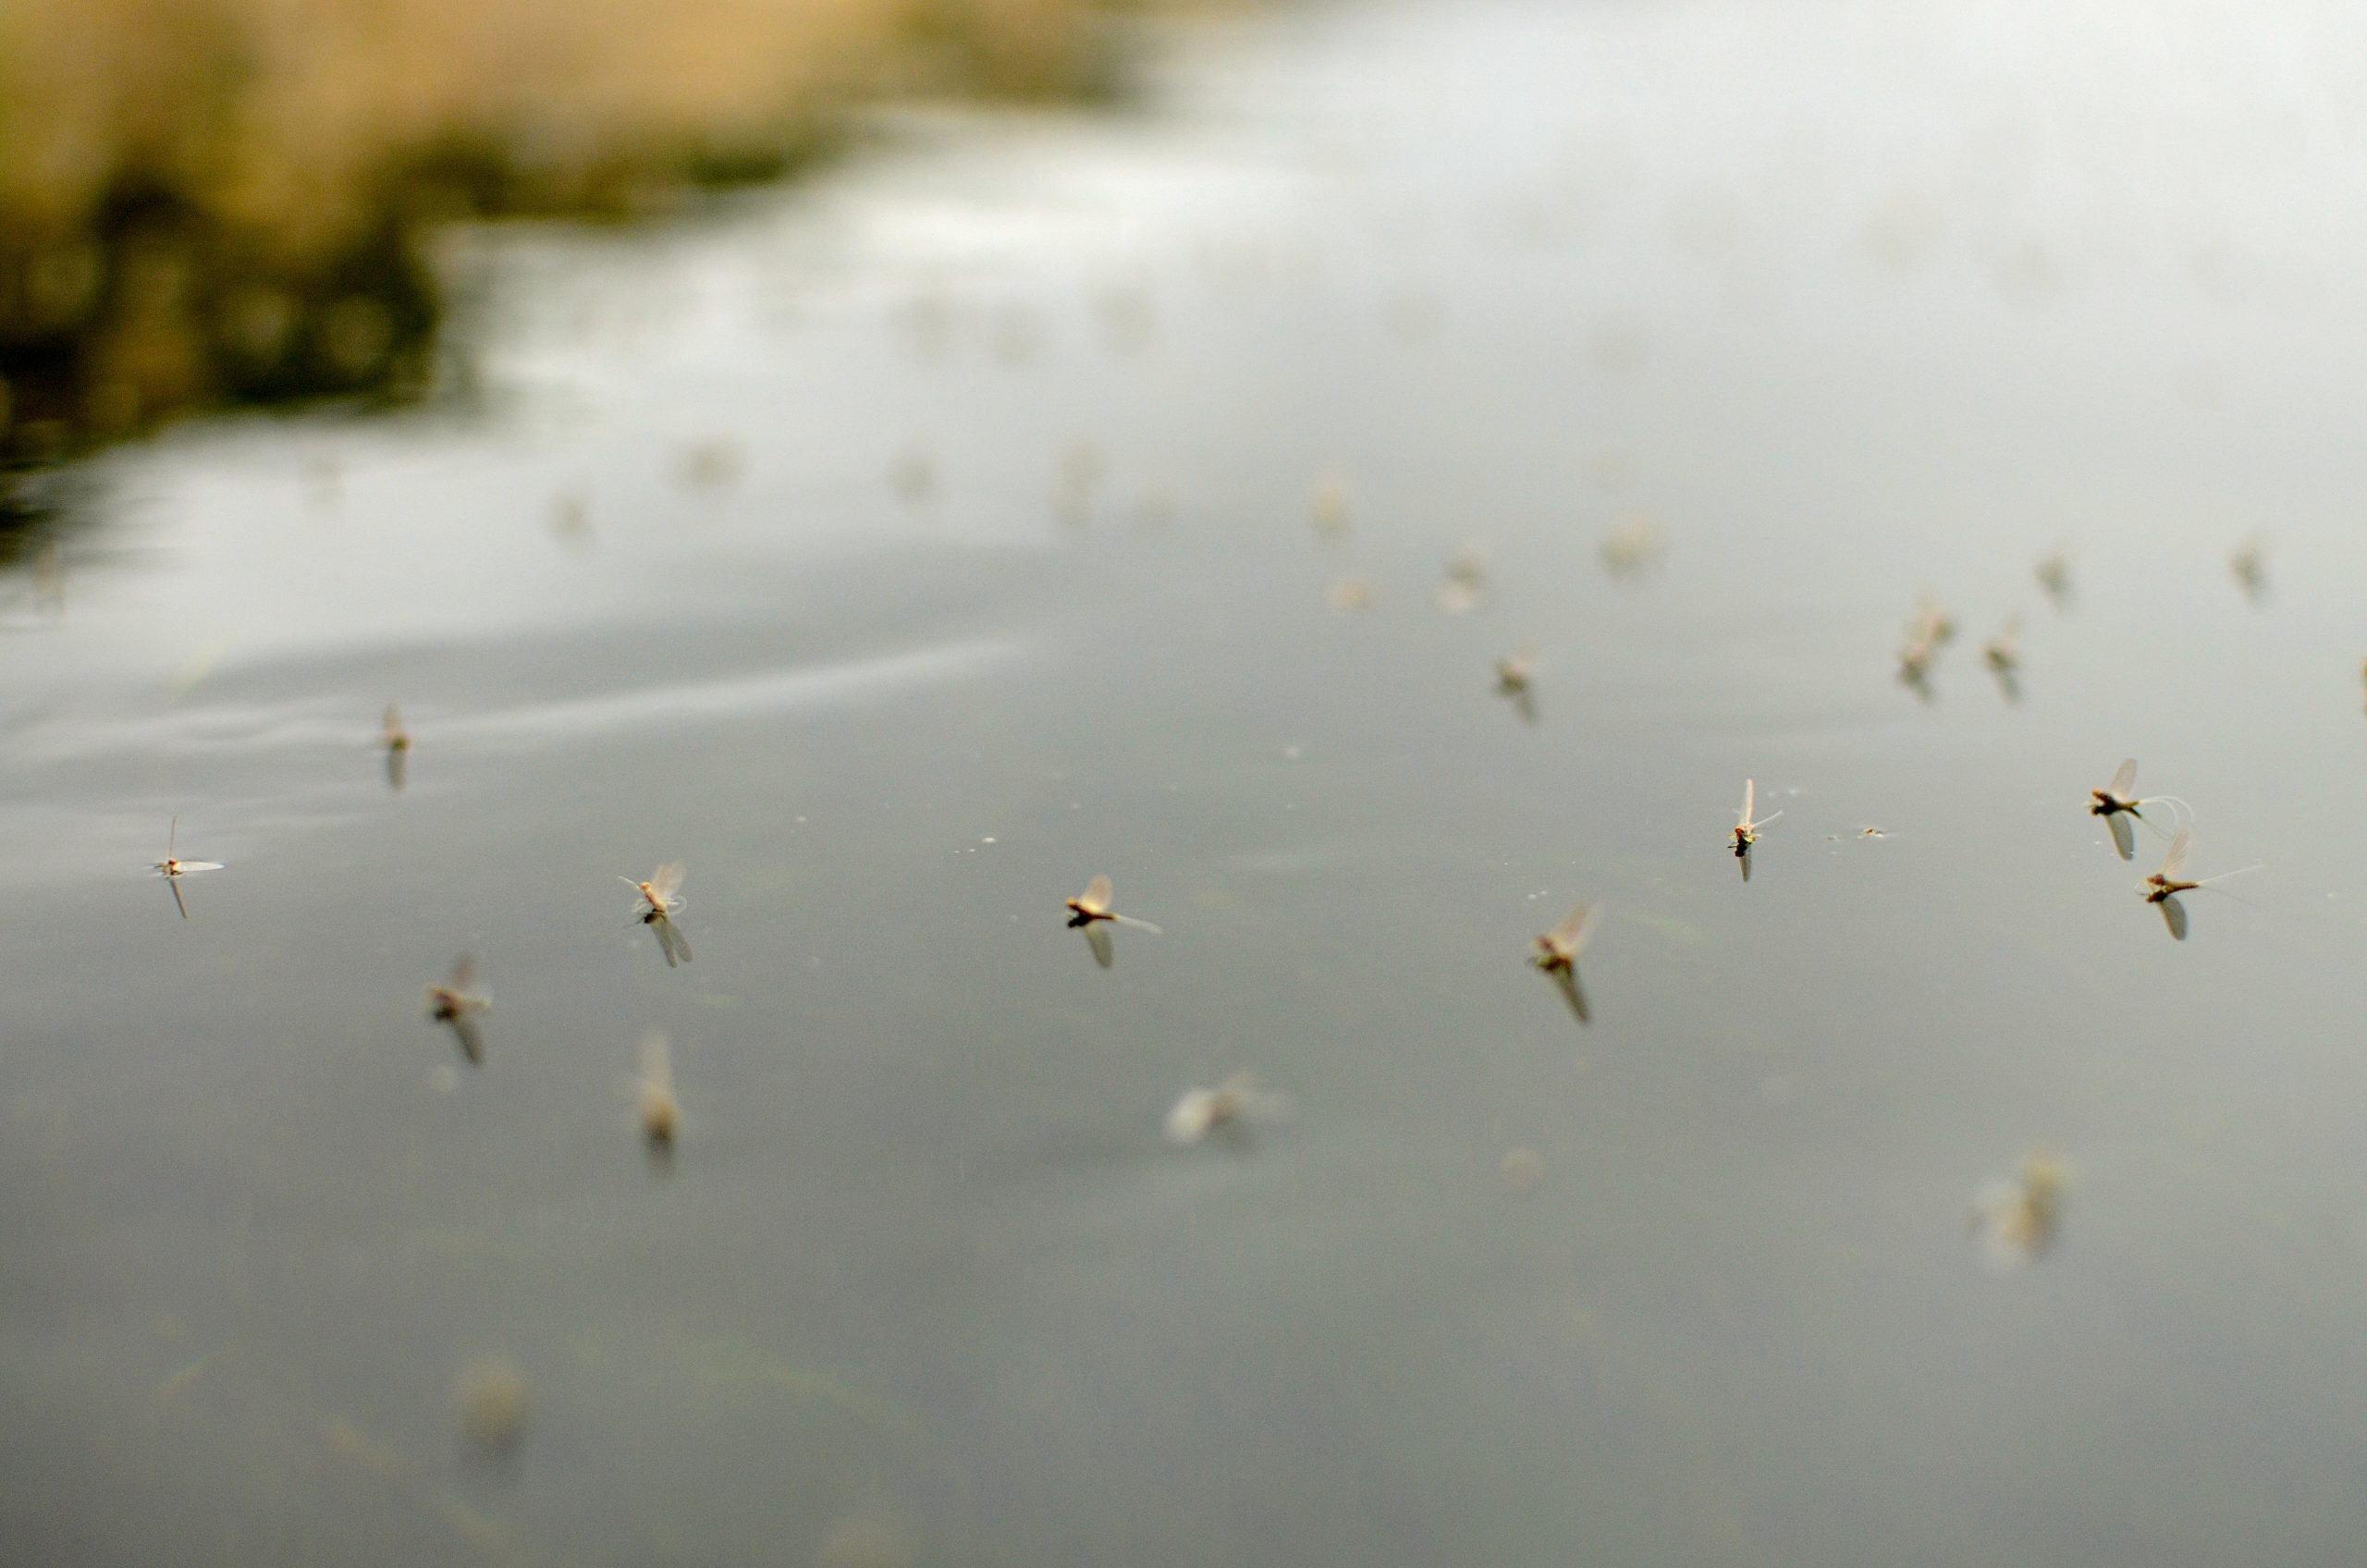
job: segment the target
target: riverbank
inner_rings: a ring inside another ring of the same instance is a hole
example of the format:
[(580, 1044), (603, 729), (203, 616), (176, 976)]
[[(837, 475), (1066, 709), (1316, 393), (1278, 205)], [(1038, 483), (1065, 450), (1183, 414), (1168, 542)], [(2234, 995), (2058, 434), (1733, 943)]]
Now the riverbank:
[(193, 405), (347, 394), (408, 397), (428, 381), (440, 304), (422, 240), (450, 217), (536, 214), (623, 219), (666, 209), (700, 186), (778, 176), (830, 146), (853, 106), (900, 93), (1062, 97), (1109, 91), (1116, 68), (1111, 23), (1140, 0), (514, 0), (494, 6), (448, 0), (25, 0), (0, 12), (0, 465), (44, 462), (133, 433)]

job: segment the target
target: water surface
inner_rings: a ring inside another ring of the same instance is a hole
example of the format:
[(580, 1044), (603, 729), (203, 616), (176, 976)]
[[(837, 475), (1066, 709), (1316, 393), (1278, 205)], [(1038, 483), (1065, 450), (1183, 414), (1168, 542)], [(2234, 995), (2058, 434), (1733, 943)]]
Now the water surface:
[[(453, 388), (423, 413), (190, 424), (73, 476), (53, 597), (27, 567), (8, 585), (0, 877), (16, 913), (0, 1176), (0, 1528), (26, 1561), (66, 1562), (1868, 1563), (2350, 1562), (2366, 1525), (2351, 1456), (2367, 1395), (2367, 1156), (2355, 1134), (2362, 573), (2346, 381), (2367, 339), (2356, 283), (2359, 23), (2300, 5), (2234, 21), (2211, 8), (1404, 3), (1178, 32), (1149, 106), (1126, 116), (916, 117), (831, 175), (634, 234), (506, 228), (457, 236), (443, 262), (470, 301)], [(2267, 863), (2165, 930), (2084, 802), (2128, 753), (2199, 813), (2198, 871)], [(2041, 1146), (2075, 1171), (2057, 1244), (2030, 1268), (1993, 1273), (1965, 1227), (1976, 1192)], [(1249, 1068), (1298, 1109), (1245, 1144), (1170, 1148), (1159, 1121), (1176, 1094)], [(530, 1425), (506, 1460), (464, 1451), (454, 1385), (487, 1354), (523, 1376)], [(670, 1171), (638, 1146), (630, 1073), (649, 1027), (671, 1035), (685, 1125)], [(1590, 1024), (1521, 963), (1525, 943), (1582, 898), (1609, 906), (1583, 967)], [(617, 878), (686, 860), (693, 963), (669, 970)], [(470, 950), (494, 1001), (480, 1068), (425, 1018), (423, 987)], [(1894, 679), (1900, 624), (1930, 590), (1963, 622), (1923, 701)], [(1096, 871), (1165, 937), (1121, 931), (1107, 972), (1061, 915)], [(1721, 845), (1746, 776), (1777, 807), (1747, 886)], [(1637, 517), (1657, 520), (1665, 558), (1623, 581), (1600, 545)], [(1481, 545), (1489, 587), (1467, 615), (1434, 603), (1450, 561)], [(1492, 692), (1494, 659), (1535, 645), (1535, 721)], [(1980, 641), (2024, 620), (2019, 700), (1980, 667)], [(399, 793), (373, 741), (389, 699), (417, 739)], [(2266, 593), (2248, 601), (2226, 558), (2253, 531), (2268, 539)], [(178, 814), (188, 907), (146, 875)], [(2050, 605), (2031, 563), (2068, 546), (2077, 594)], [(1315, 529), (1309, 498), (1336, 476), (1346, 526)], [(1543, 1170), (1524, 1196), (1499, 1175), (1515, 1147)], [(1368, 610), (1326, 607), (1345, 576), (1371, 582)]]

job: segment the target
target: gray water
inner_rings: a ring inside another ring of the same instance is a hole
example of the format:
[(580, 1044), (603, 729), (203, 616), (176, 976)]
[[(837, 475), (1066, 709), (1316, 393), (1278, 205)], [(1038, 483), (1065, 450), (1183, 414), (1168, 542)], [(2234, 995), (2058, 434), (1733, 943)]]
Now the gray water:
[[(865, 152), (820, 178), (638, 233), (510, 227), (454, 237), (454, 385), (424, 412), (193, 423), (74, 475), (56, 597), (21, 570), (1, 611), (0, 882), (14, 913), (0, 1127), (0, 1537), (18, 1563), (2326, 1563), (2356, 1562), (2367, 1526), (2355, 1452), (2367, 1404), (2367, 1068), (2357, 1047), (2366, 556), (2350, 382), (2362, 353), (2361, 22), (2335, 7), (1404, 3), (1300, 10), (1159, 34), (1148, 101), (1122, 113), (894, 116)], [(2196, 811), (2195, 870), (2266, 869), (2189, 898), (2183, 942), (2148, 907), (2085, 800), (2125, 753)], [(1967, 1212), (2032, 1148), (2073, 1172), (2054, 1244), (2022, 1269), (1990, 1268)], [(1173, 1097), (1241, 1069), (1291, 1096), (1290, 1121), (1190, 1149), (1160, 1136)], [(641, 1148), (631, 1076), (646, 1029), (670, 1035), (685, 1122), (670, 1169)], [(454, 1390), (488, 1355), (524, 1379), (529, 1413), (514, 1452), (472, 1452)], [(1601, 902), (1579, 1023), (1523, 951), (1579, 899)], [(424, 1016), (424, 987), (471, 951), (493, 1004), (477, 1068)], [(669, 970), (618, 879), (679, 858), (694, 961)], [(1929, 591), (1963, 623), (1921, 700), (1895, 678), (1899, 626)], [(1120, 931), (1105, 972), (1062, 913), (1097, 871), (1165, 936)], [(1723, 843), (1746, 776), (1775, 810), (1746, 885)], [(1635, 517), (1658, 520), (1665, 559), (1621, 580), (1600, 546)], [(1470, 614), (1433, 602), (1449, 562), (1481, 545), (1490, 580)], [(2023, 618), (2019, 701), (1981, 667), (1980, 641)], [(1534, 721), (1492, 690), (1495, 658), (1535, 645)], [(417, 740), (398, 792), (374, 736), (390, 699)], [(177, 814), (187, 905), (149, 873)], [(2264, 535), (2265, 592), (2239, 592), (2228, 552)], [(2062, 545), (2077, 593), (2052, 606), (2030, 569)], [(1310, 526), (1327, 475), (1348, 485), (1345, 530)], [(1346, 576), (1370, 580), (1369, 610), (1326, 607)]]

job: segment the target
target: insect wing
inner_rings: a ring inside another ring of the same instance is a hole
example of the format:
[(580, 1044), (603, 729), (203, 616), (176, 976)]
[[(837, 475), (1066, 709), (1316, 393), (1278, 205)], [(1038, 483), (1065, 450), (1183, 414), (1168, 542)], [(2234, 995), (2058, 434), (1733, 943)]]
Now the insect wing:
[(1085, 911), (1094, 913), (1103, 913), (1108, 912), (1113, 890), (1111, 880), (1107, 875), (1097, 875), (1090, 881), (1077, 902)]
[(2182, 827), (2174, 837), (2165, 856), (2158, 876), (2165, 880), (2177, 878), (2183, 872), (2191, 846), (2191, 828)]
[(1127, 916), (1111, 913), (1109, 917), (1110, 922), (1155, 936), (1164, 935), (1162, 928), (1149, 922)]
[(1582, 951), (1590, 936), (1595, 915), (1595, 905), (1581, 903), (1574, 908), (1565, 918), (1548, 933), (1548, 939), (1558, 952), (1574, 959)]
[(1738, 823), (1739, 827), (1747, 828), (1752, 826), (1755, 808), (1755, 779), (1747, 779), (1745, 796)]
[(2133, 860), (2133, 833), (2127, 822), (2127, 814), (2114, 813), (2105, 818), (2116, 850), (2124, 862)]
[(1103, 922), (1087, 923), (1082, 929), (1086, 941), (1098, 965), (1106, 970), (1111, 968), (1114, 962), (1114, 947)]
[(2129, 792), (2133, 788), (2138, 763), (2134, 757), (2124, 759), (2116, 771), (2107, 787), (2107, 792), (2114, 797), (2123, 800), (2130, 799)]
[(184, 874), (224, 868), (224, 863), (197, 862), (178, 862), (178, 871)]
[(649, 880), (650, 889), (658, 901), (670, 903), (687, 874), (682, 862), (662, 864), (653, 874)]

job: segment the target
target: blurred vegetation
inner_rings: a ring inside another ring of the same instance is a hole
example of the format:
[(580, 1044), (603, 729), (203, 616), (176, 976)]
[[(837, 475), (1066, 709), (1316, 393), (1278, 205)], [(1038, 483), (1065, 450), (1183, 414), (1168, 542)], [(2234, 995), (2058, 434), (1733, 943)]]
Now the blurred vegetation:
[(425, 384), (438, 308), (423, 237), (451, 216), (525, 214), (628, 216), (662, 208), (692, 186), (775, 175), (824, 147), (852, 104), (888, 93), (949, 92), (1049, 96), (1086, 91), (1103, 79), (1107, 12), (1140, 0), (6, 0), (0, 6), (0, 471), (48, 461), (131, 433), (195, 404), (361, 393), (401, 397)]

